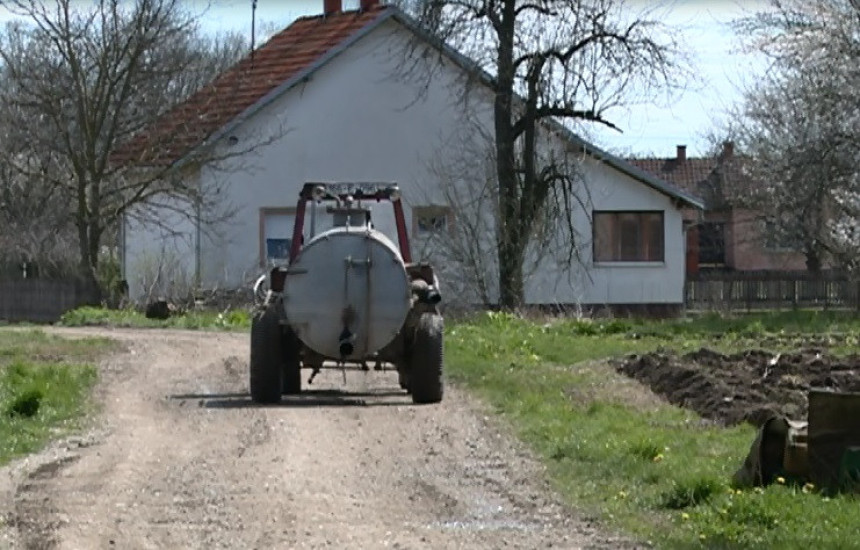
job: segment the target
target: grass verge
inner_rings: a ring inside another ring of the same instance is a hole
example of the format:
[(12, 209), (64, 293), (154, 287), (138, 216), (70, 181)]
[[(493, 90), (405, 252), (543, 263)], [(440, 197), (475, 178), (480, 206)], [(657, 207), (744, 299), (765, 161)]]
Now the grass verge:
[(708, 316), (694, 320), (646, 323), (621, 321), (600, 322), (570, 321), (540, 324), (501, 314), (490, 314), (450, 326), (446, 343), (449, 376), (482, 396), (542, 458), (557, 489), (575, 506), (597, 511), (607, 523), (663, 548), (743, 548), (860, 547), (853, 534), (857, 502), (851, 497), (826, 498), (811, 489), (776, 485), (763, 490), (735, 491), (729, 485), (731, 475), (741, 463), (755, 435), (751, 426), (722, 428), (704, 422), (693, 413), (666, 404), (613, 370), (603, 359), (625, 353), (650, 351), (662, 346), (686, 351), (704, 345), (732, 351), (772, 336), (774, 345), (790, 345), (800, 333), (857, 335), (858, 320), (841, 314), (795, 312), (730, 319)]
[(63, 435), (78, 427), (82, 416), (91, 406), (88, 397), (97, 375), (93, 362), (112, 346), (107, 339), (66, 340), (37, 330), (18, 331), (0, 330), (0, 466), (15, 457), (38, 450), (51, 438)]
[(65, 313), (61, 318), (60, 323), (65, 326), (101, 326), (131, 328), (165, 328), (188, 329), (231, 330), (247, 330), (250, 326), (250, 313), (240, 310), (232, 310), (227, 312), (195, 311), (173, 316), (165, 320), (149, 319), (143, 314), (133, 309), (111, 309), (96, 307), (81, 307)]

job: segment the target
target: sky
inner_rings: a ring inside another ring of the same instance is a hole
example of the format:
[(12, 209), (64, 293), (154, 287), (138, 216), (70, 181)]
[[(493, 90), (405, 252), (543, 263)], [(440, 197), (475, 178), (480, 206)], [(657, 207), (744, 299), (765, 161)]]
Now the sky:
[[(741, 99), (742, 86), (754, 80), (764, 69), (764, 62), (760, 57), (740, 52), (741, 43), (729, 25), (732, 21), (766, 5), (764, 0), (665, 0), (658, 12), (663, 22), (677, 29), (677, 35), (690, 57), (696, 78), (686, 89), (669, 97), (663, 96), (659, 102), (633, 105), (608, 112), (608, 117), (622, 132), (595, 126), (584, 127), (583, 134), (597, 145), (626, 156), (673, 157), (677, 145), (687, 145), (687, 156), (705, 155), (711, 145), (706, 136), (727, 119), (727, 110)], [(188, 0), (188, 8), (195, 12), (203, 12), (202, 23), (204, 29), (214, 32), (229, 30), (243, 32), (250, 36), (252, 8), (252, 0)], [(256, 28), (282, 28), (298, 17), (322, 12), (323, 0), (256, 0)], [(652, 6), (656, 3), (646, 0), (627, 0), (634, 10)], [(357, 8), (358, 0), (343, 0), (344, 9)], [(8, 20), (9, 14), (0, 6), (0, 21)]]

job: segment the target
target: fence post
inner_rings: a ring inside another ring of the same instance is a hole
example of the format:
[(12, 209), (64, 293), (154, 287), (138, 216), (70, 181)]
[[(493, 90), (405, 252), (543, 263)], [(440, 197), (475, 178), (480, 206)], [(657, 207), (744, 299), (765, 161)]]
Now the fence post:
[(793, 281), (791, 285), (792, 289), (792, 299), (793, 309), (796, 310), (798, 309), (798, 284), (799, 284), (797, 280)]

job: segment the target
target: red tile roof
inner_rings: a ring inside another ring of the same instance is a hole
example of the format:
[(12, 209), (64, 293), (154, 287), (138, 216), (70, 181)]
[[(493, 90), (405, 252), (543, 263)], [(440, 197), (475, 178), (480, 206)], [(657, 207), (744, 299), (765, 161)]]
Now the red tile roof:
[(678, 159), (646, 158), (628, 159), (629, 163), (663, 180), (688, 193), (703, 198), (707, 209), (727, 207), (740, 202), (751, 192), (753, 183), (744, 168), (750, 160), (746, 157), (734, 154), (733, 145), (730, 151), (726, 150), (712, 157)]
[(333, 14), (299, 18), (254, 52), (253, 58), (249, 55), (185, 101), (167, 112), (152, 126), (118, 149), (113, 157), (115, 162), (167, 166), (179, 160), (210, 136), (276, 88), (309, 68), (323, 56), (379, 17), (389, 8), (376, 6), (363, 11), (338, 12)]
[(687, 158), (682, 161), (674, 158), (669, 159), (651, 158), (643, 158), (639, 159), (627, 159), (631, 164), (675, 186), (688, 193), (695, 195), (700, 193), (700, 184), (708, 180), (719, 163), (719, 158)]

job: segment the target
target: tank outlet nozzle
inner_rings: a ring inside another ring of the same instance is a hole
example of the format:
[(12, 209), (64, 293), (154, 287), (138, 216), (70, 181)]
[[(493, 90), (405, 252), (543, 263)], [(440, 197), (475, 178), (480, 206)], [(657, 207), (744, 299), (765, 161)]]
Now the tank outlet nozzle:
[(350, 332), (348, 328), (344, 328), (339, 338), (339, 352), (342, 358), (350, 356), (354, 353), (354, 346), (353, 342), (356, 337)]

